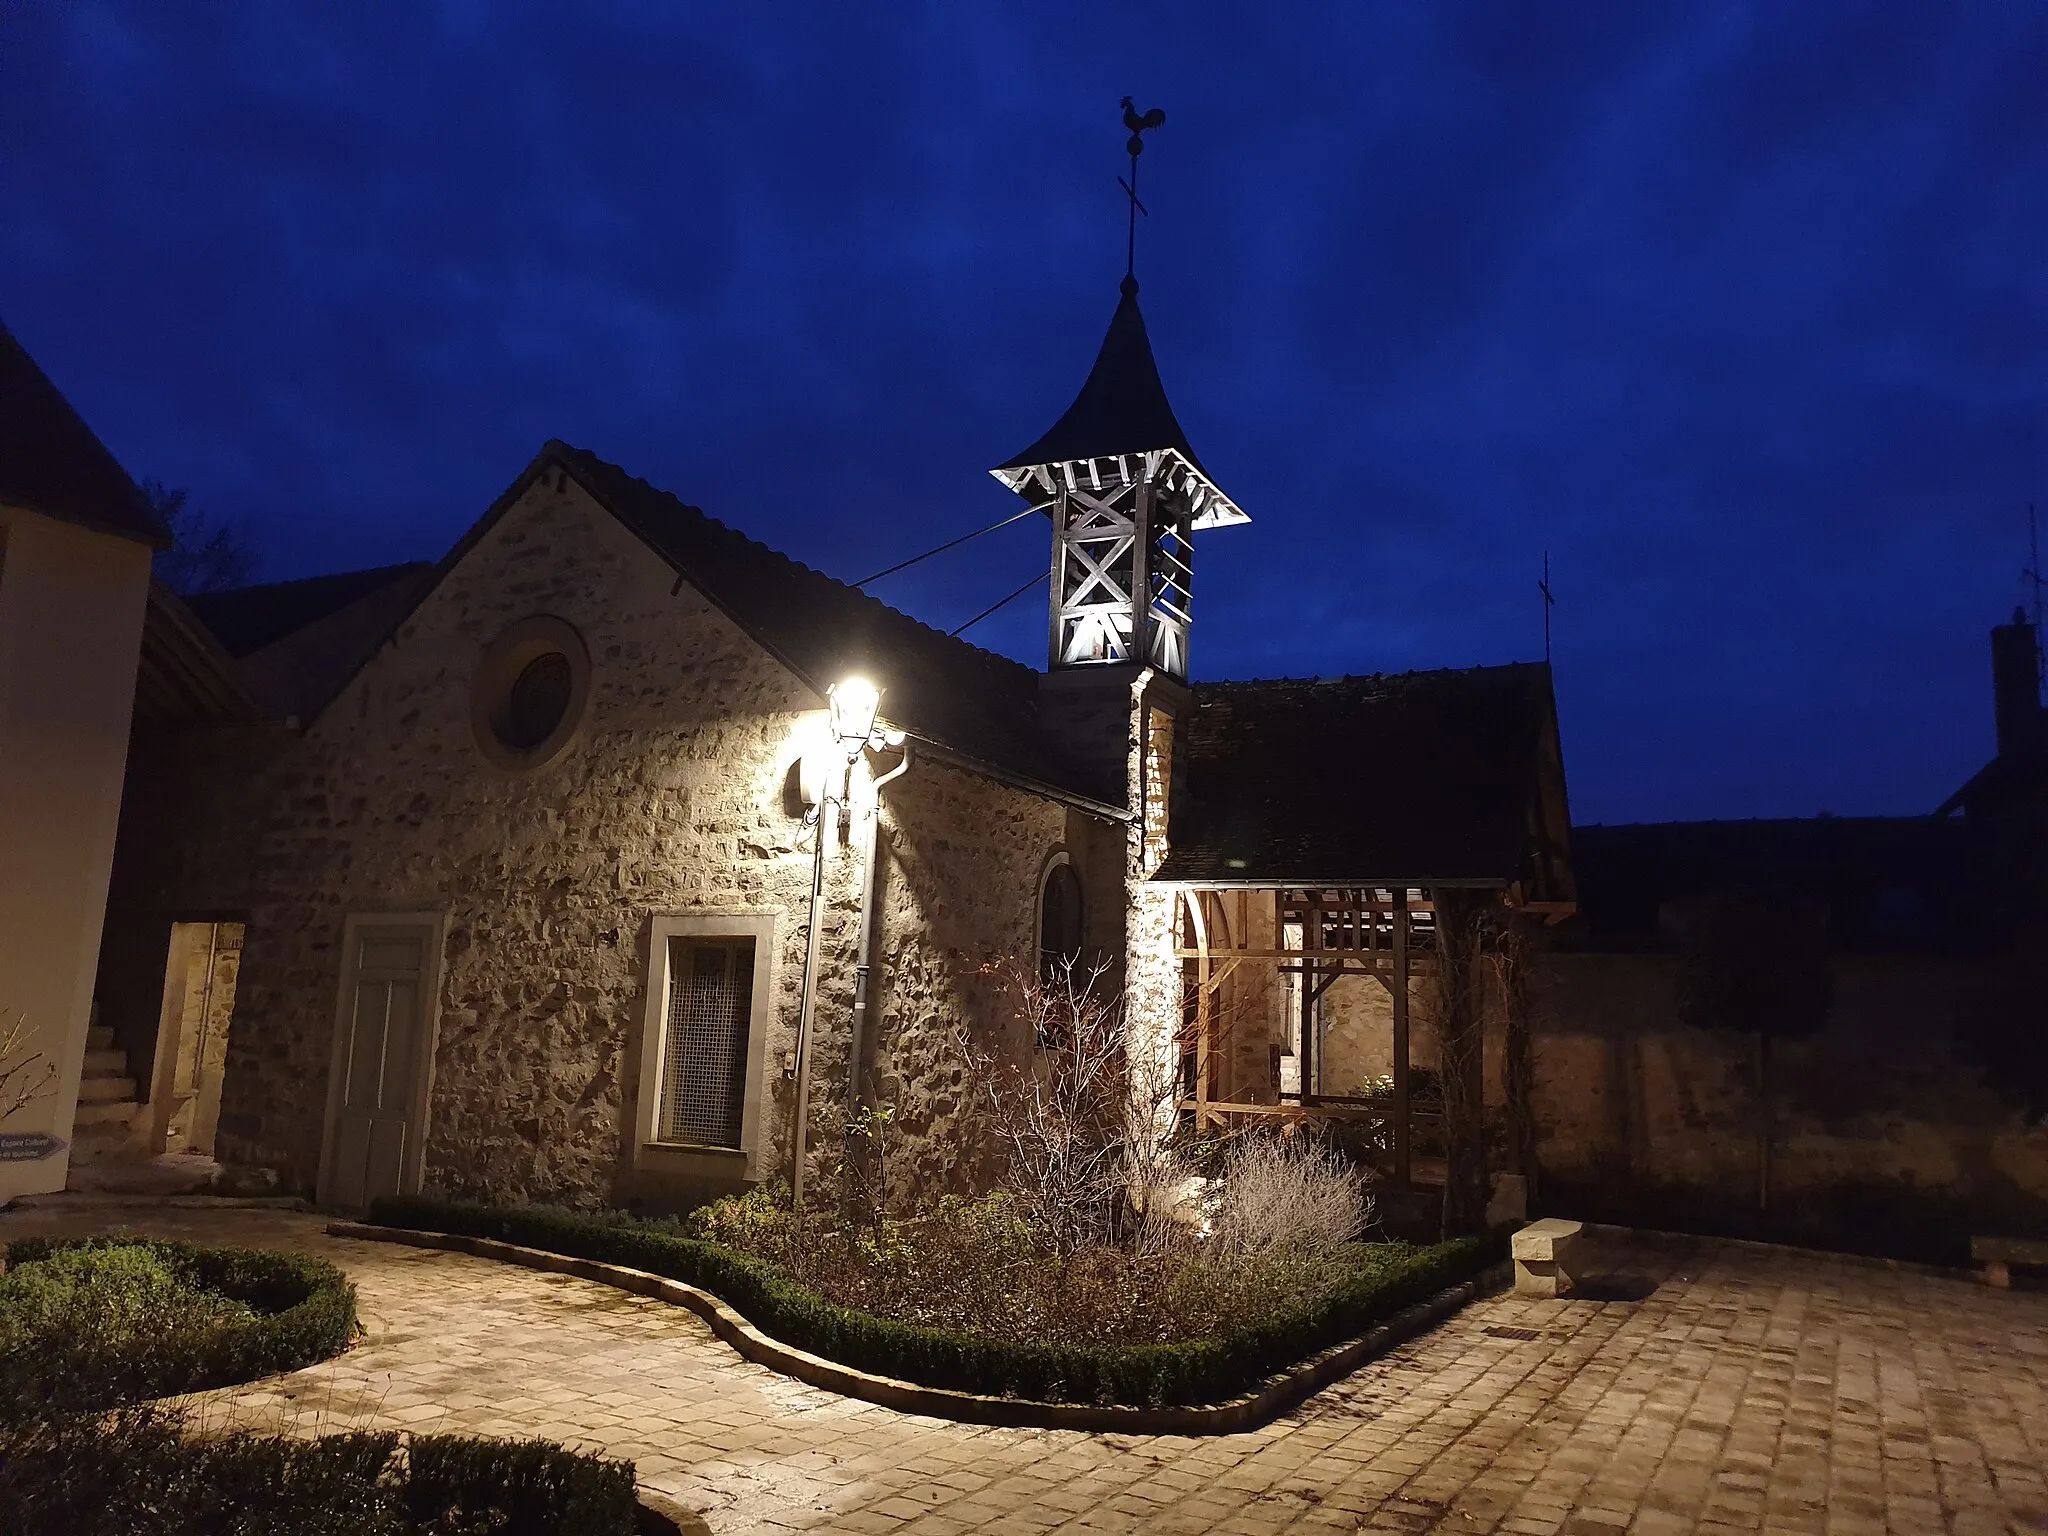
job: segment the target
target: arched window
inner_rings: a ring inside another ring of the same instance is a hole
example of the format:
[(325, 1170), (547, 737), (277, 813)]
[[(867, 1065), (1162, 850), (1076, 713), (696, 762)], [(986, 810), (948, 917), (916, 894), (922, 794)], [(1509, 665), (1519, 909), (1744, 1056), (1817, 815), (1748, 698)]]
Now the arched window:
[(1050, 980), (1065, 966), (1079, 963), (1082, 951), (1083, 903), (1081, 882), (1065, 855), (1058, 855), (1046, 872), (1040, 898), (1039, 965), (1041, 978)]

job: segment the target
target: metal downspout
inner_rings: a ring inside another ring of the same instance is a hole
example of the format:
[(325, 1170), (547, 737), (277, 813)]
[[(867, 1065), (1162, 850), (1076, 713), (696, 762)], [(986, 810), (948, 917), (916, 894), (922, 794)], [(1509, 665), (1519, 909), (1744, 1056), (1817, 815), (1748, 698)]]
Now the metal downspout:
[(873, 780), (873, 801), (867, 834), (864, 842), (859, 903), (859, 928), (848, 1076), (848, 1111), (857, 1111), (862, 1103), (862, 1053), (868, 1036), (871, 1001), (871, 977), (875, 948), (883, 925), (878, 906), (878, 884), (875, 878), (882, 806), (881, 789), (909, 770), (912, 753), (911, 743), (905, 741), (898, 766)]

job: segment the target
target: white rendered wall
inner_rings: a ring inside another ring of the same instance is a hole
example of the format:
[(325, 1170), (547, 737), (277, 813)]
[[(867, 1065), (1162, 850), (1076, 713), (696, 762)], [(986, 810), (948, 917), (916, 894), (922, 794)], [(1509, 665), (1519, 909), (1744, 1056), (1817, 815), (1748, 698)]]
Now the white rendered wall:
[(60, 1068), (54, 1091), (9, 1118), (0, 1133), (45, 1132), (64, 1139), (68, 1150), (33, 1162), (0, 1161), (0, 1199), (63, 1189), (119, 810), (151, 556), (141, 543), (0, 505), (0, 1026), (23, 1014), (36, 1031), (28, 1045)]

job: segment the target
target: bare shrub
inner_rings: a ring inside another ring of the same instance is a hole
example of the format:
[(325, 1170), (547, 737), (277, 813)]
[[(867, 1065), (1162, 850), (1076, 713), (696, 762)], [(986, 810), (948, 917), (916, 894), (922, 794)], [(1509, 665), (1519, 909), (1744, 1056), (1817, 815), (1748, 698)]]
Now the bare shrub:
[(1226, 1151), (1222, 1175), (1211, 1193), (1209, 1247), (1218, 1256), (1257, 1258), (1281, 1255), (1312, 1257), (1326, 1254), (1361, 1236), (1371, 1219), (1371, 1204), (1361, 1172), (1339, 1152), (1309, 1138), (1250, 1132), (1237, 1138)]
[(983, 966), (980, 977), (1007, 998), (1012, 1028), (997, 1042), (958, 1030), (953, 1038), (977, 1115), (965, 1116), (989, 1145), (963, 1148), (959, 1166), (991, 1168), (995, 1188), (975, 1197), (893, 1199), (885, 1171), (903, 1152), (889, 1110), (861, 1110), (820, 1141), (846, 1150), (820, 1166), (820, 1202), (799, 1222), (776, 1187), (716, 1203), (690, 1217), (687, 1231), (782, 1265), (801, 1282), (847, 1307), (907, 1322), (1007, 1341), (1083, 1344), (1165, 1343), (1224, 1334), (1302, 1310), (1405, 1249), (1354, 1246), (1372, 1217), (1364, 1176), (1338, 1147), (1314, 1136), (1252, 1132), (1208, 1142), (1177, 1109), (1179, 1053), (1131, 1039), (1121, 996), (1105, 984), (1108, 966), (1061, 966), (1044, 976), (1015, 964)]
[(1005, 1188), (1019, 1217), (1061, 1254), (1109, 1240), (1116, 1227), (1125, 1191), (1131, 1112), (1121, 997), (1105, 988), (1106, 962), (1087, 969), (1068, 963), (1042, 981), (1008, 965), (985, 968), (1002, 979), (1017, 1021), (1034, 1048), (1026, 1061), (1002, 1057), (962, 1030), (957, 1039), (975, 1092), (984, 1109), (984, 1128), (999, 1147)]
[(26, 1049), (37, 1032), (24, 1013), (17, 1012), (0, 1023), (0, 1125), (20, 1110), (53, 1092), (58, 1075), (57, 1065), (42, 1054)]
[(948, 1195), (909, 1217), (886, 1216), (866, 1229), (833, 1223), (814, 1212), (800, 1225), (789, 1212), (786, 1192), (766, 1185), (744, 1197), (731, 1197), (692, 1214), (682, 1231), (780, 1264), (802, 1284), (849, 1308), (945, 1331), (1013, 1342), (1088, 1345), (1165, 1343), (1222, 1335), (1311, 1306), (1335, 1286), (1409, 1251), (1397, 1245), (1322, 1253), (1221, 1254), (1195, 1238), (1149, 1250), (1100, 1242), (1058, 1253), (1022, 1215), (1006, 1191), (971, 1199)]

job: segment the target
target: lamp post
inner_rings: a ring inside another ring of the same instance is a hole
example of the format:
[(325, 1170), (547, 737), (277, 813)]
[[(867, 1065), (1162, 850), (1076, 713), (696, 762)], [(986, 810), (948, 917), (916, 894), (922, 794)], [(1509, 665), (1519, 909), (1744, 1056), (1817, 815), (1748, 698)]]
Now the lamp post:
[(867, 750), (904, 743), (903, 732), (881, 728), (877, 722), (881, 691), (866, 678), (851, 676), (830, 687), (827, 694), (830, 731), (841, 757), (822, 776), (815, 812), (815, 837), (806, 952), (796, 1044), (796, 1071), (791, 1184), (793, 1212), (801, 1219), (804, 1195), (810, 1068), (827, 840), (838, 820), (849, 808), (852, 767)]

